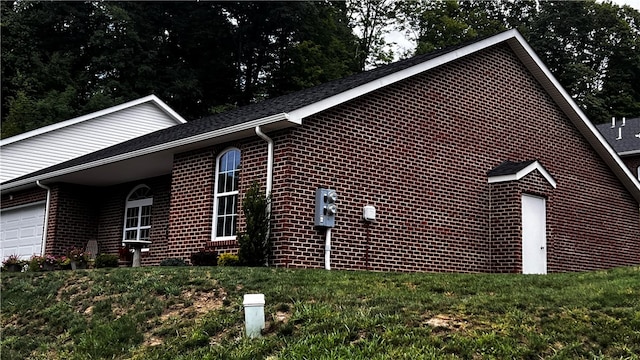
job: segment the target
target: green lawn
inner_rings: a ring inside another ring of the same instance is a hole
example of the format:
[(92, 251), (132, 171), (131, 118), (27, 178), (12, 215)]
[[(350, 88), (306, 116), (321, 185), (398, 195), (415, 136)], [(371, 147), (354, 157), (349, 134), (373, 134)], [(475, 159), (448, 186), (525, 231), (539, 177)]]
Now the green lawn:
[[(600, 272), (532, 276), (514, 275), (412, 274), (254, 268), (198, 267), (105, 269), (36, 273), (2, 274), (1, 303), (1, 359), (459, 359), (640, 359), (640, 266)], [(243, 297), (245, 293), (264, 293), (267, 301), (265, 311), (267, 327), (262, 338), (252, 340), (243, 337), (244, 326)]]

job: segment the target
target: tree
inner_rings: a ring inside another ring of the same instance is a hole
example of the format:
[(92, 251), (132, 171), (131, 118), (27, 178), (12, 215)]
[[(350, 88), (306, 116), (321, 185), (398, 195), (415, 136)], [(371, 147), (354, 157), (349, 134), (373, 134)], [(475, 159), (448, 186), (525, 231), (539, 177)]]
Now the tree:
[(345, 4), (338, 2), (179, 2), (16, 2), (2, 4), (2, 137), (9, 136), (147, 95), (156, 94), (187, 119), (195, 119), (226, 109), (311, 86), (348, 75), (358, 70), (353, 56), (357, 39), (349, 30)]
[(640, 43), (640, 18), (638, 12), (628, 7), (621, 8), (610, 3), (598, 3), (591, 1), (583, 2), (541, 2), (539, 15), (533, 22), (527, 39), (558, 80), (585, 111), (589, 118), (596, 123), (608, 121), (612, 116), (632, 116), (640, 114), (640, 96), (638, 51)]
[(351, 28), (360, 33), (356, 55), (358, 66), (361, 71), (369, 67), (373, 67), (393, 61), (393, 51), (385, 39), (385, 37), (394, 27), (396, 12), (398, 4), (392, 0), (364, 0), (362, 1), (352, 0), (348, 2), (348, 7), (350, 23)]
[(614, 116), (640, 116), (640, 68), (639, 53), (640, 15), (637, 11), (627, 6), (621, 8), (610, 3), (597, 3), (593, 1), (568, 2), (564, 1), (511, 1), (507, 0), (491, 1), (468, 0), (436, 2), (426, 1), (402, 3), (398, 13), (405, 25), (417, 34), (417, 55), (474, 39), (478, 37), (492, 35), (508, 28), (517, 28), (548, 67), (561, 84), (594, 122), (602, 122)]

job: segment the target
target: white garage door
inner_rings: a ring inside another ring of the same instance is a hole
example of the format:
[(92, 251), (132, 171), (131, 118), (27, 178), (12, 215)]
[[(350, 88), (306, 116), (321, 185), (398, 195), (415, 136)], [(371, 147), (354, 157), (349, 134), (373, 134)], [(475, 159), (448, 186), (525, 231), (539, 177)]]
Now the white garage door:
[(16, 254), (26, 260), (34, 254), (41, 254), (41, 248), (45, 210), (45, 203), (43, 202), (23, 207), (0, 211), (0, 248), (3, 261), (9, 255)]

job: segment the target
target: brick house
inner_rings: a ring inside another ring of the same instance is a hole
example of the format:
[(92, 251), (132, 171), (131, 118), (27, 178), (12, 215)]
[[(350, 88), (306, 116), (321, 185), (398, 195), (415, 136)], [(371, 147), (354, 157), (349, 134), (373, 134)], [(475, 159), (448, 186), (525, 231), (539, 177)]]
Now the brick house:
[(620, 119), (613, 118), (611, 124), (606, 123), (596, 125), (600, 132), (617, 153), (630, 170), (640, 179), (640, 117), (628, 119), (624, 118)]
[[(184, 119), (154, 95), (144, 97), (88, 114), (40, 128), (0, 140), (0, 180), (3, 194), (14, 180), (29, 174), (61, 163), (170, 126), (186, 123)], [(26, 199), (19, 197), (14, 200), (13, 190), (6, 195), (2, 197), (2, 207), (0, 211), (0, 259), (12, 254), (27, 258), (34, 253), (41, 253), (42, 249), (43, 225), (46, 214), (46, 191), (31, 191)], [(30, 187), (38, 186), (35, 182)]]
[[(236, 251), (236, 222), (241, 229), (244, 223), (238, 205), (251, 182), (258, 181), (273, 195), (272, 212), (273, 266), (307, 268), (359, 269), (394, 271), (513, 272), (536, 273), (588, 270), (640, 263), (640, 183), (517, 32), (512, 30), (485, 39), (419, 56), (305, 90), (151, 133), (2, 184), (3, 207), (29, 202), (35, 196), (50, 196), (45, 252), (56, 254), (96, 238), (102, 252), (115, 253), (124, 238), (150, 239), (151, 243), (142, 264), (153, 265), (168, 257), (188, 258), (195, 251), (208, 247), (221, 253)], [(336, 223), (332, 231), (314, 226), (317, 188), (333, 189), (338, 193)], [(375, 208), (375, 221), (363, 221), (364, 206)], [(47, 192), (34, 186), (36, 180), (50, 188)], [(330, 254), (324, 251), (330, 239)]]

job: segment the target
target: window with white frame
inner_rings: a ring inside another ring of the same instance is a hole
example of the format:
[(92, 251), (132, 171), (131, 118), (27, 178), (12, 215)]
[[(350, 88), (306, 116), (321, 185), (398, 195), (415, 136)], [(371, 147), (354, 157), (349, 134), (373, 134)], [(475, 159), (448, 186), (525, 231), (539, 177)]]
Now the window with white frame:
[(238, 202), (238, 189), (240, 158), (240, 150), (233, 148), (225, 151), (217, 158), (216, 171), (214, 201), (213, 240), (231, 240), (236, 238), (236, 230)]
[(124, 222), (123, 241), (132, 240), (140, 240), (149, 241), (151, 225), (151, 212), (153, 201), (151, 190), (147, 185), (138, 185), (129, 194), (126, 201), (125, 217)]

